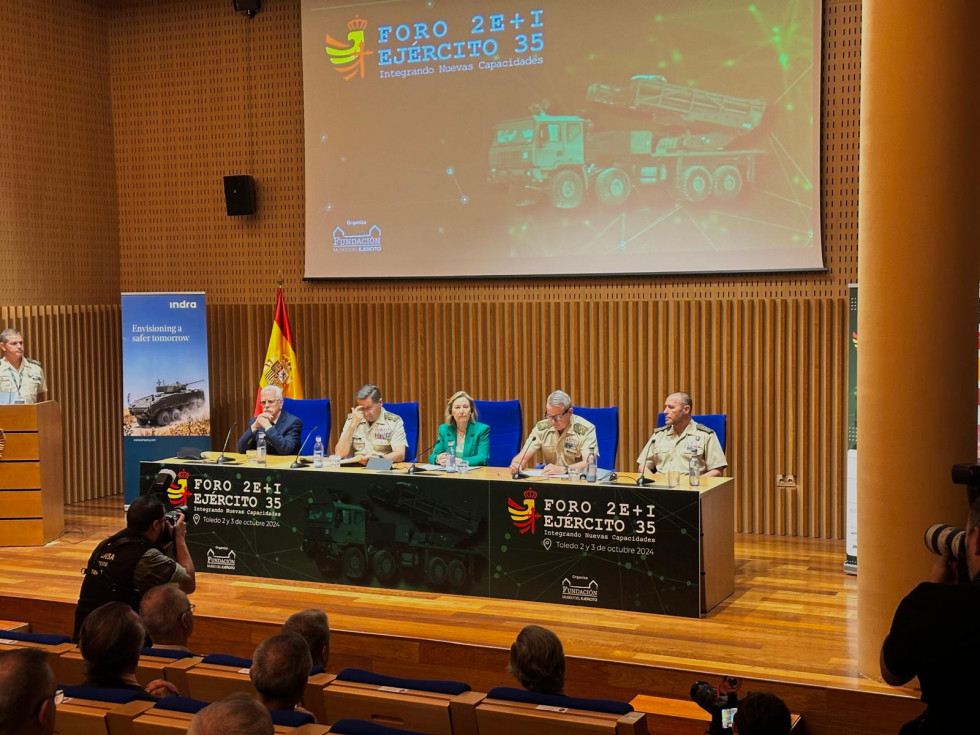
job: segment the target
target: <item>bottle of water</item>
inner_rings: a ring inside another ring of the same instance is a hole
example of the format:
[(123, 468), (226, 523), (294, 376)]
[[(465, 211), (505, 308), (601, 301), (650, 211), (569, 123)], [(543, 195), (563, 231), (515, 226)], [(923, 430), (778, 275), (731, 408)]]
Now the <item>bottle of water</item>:
[(316, 436), (313, 451), (313, 464), (315, 468), (319, 468), (323, 467), (324, 461), (324, 447), (320, 436)]
[(451, 473), (456, 473), (456, 458), (455, 441), (449, 441), (448, 444), (447, 455), (446, 472)]
[(258, 465), (266, 465), (267, 448), (266, 437), (264, 430), (260, 430), (256, 439), (256, 461)]
[(593, 483), (597, 481), (597, 458), (595, 452), (590, 451), (587, 457), (585, 472), (585, 478), (587, 482)]
[(699, 456), (695, 454), (691, 456), (689, 467), (689, 485), (693, 487), (699, 486), (701, 472)]

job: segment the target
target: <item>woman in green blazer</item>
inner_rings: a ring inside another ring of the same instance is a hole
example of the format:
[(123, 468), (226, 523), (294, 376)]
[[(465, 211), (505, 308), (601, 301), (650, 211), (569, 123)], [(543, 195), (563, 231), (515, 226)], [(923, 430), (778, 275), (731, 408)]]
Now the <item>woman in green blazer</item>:
[(449, 445), (453, 442), (458, 459), (465, 460), (472, 466), (486, 465), (489, 452), (489, 438), (490, 426), (477, 422), (477, 412), (473, 399), (464, 391), (458, 391), (448, 401), (445, 416), (445, 423), (438, 428), (438, 440), (429, 459), (431, 464), (447, 465)]

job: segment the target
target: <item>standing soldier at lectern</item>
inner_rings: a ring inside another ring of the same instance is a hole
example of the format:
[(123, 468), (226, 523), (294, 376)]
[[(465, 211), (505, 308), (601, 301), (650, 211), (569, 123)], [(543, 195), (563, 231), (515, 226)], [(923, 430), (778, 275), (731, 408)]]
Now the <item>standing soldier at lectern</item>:
[(37, 361), (24, 357), (24, 341), (20, 332), (12, 328), (6, 328), (0, 334), (0, 394), (5, 393), (13, 394), (13, 403), (36, 404), (39, 395), (47, 391), (42, 367)]

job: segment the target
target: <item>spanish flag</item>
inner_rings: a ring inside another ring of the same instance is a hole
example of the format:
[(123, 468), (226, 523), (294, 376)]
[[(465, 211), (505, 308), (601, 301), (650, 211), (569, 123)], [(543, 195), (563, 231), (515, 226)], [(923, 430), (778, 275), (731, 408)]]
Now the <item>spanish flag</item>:
[(284, 397), (302, 399), (303, 394), (288, 316), (281, 286), (277, 290), (275, 315), (266, 356), (256, 398), (255, 415), (261, 413), (261, 391), (263, 387), (272, 385), (281, 388)]

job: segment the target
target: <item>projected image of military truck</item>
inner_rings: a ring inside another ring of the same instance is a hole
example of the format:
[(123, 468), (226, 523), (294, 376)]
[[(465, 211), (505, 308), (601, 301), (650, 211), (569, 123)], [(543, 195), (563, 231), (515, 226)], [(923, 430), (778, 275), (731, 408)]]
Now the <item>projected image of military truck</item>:
[[(700, 202), (710, 198), (727, 201), (738, 197), (755, 179), (757, 158), (766, 154), (764, 149), (738, 146), (737, 141), (760, 127), (766, 107), (765, 100), (744, 98), (671, 83), (661, 76), (637, 75), (625, 88), (593, 83), (585, 96), (597, 114), (590, 117), (548, 114), (546, 104), (532, 106), (532, 115), (496, 124), (489, 154), (490, 181), (507, 188), (512, 203), (522, 207), (546, 198), (554, 207), (568, 209), (580, 206), (590, 195), (604, 205), (621, 205), (636, 191), (660, 191), (679, 201)], [(610, 111), (621, 114), (618, 119), (599, 126), (593, 118)]]
[(312, 503), (307, 507), (302, 551), (315, 558), (326, 578), (339, 574), (348, 581), (359, 582), (372, 578), (383, 586), (396, 587), (403, 581), (411, 587), (421, 582), (434, 589), (449, 587), (456, 591), (464, 591), (474, 581), (484, 579), (486, 561), (483, 555), (474, 550), (483, 531), (480, 515), (470, 513), (421, 492), (410, 482), (398, 482), (390, 487), (376, 486), (369, 492), (370, 502), (359, 503), (345, 502), (341, 495), (333, 495), (329, 501)]

